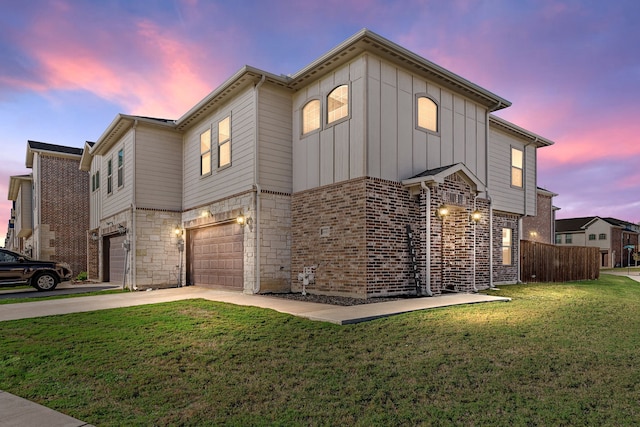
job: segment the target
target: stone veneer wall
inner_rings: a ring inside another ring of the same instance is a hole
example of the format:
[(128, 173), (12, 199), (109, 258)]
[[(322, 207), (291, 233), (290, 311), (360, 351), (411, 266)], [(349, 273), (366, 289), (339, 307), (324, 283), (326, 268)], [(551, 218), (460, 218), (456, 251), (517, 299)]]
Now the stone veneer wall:
[[(519, 217), (518, 215), (495, 211), (493, 213), (493, 251), (494, 257), (493, 278), (494, 284), (504, 284), (517, 283), (519, 274), (518, 269), (520, 264), (519, 259)], [(512, 231), (512, 243), (511, 247), (512, 253), (512, 260), (511, 265), (503, 265), (502, 254), (502, 228), (510, 228)]]
[[(143, 209), (138, 208), (136, 212), (135, 223), (135, 245), (130, 249), (135, 250), (135, 278), (132, 278), (135, 287), (141, 290), (152, 288), (164, 288), (178, 285), (180, 261), (180, 254), (177, 243), (179, 238), (175, 235), (174, 230), (181, 222), (181, 213), (170, 211)], [(183, 263), (183, 272), (185, 267)]]
[(265, 191), (260, 194), (260, 240), (261, 248), (260, 259), (260, 293), (275, 292), (289, 292), (291, 288), (291, 195), (282, 193), (274, 193)]
[(298, 279), (298, 273), (303, 273), (303, 267), (315, 266), (315, 282), (306, 287), (307, 292), (315, 294), (347, 296), (363, 298), (367, 298), (367, 260), (366, 225), (367, 211), (366, 202), (367, 178), (360, 178), (325, 186), (293, 194), (291, 198), (291, 218), (292, 240), (291, 265), (291, 287), (294, 292), (301, 292), (302, 284)]
[(100, 263), (99, 258), (100, 248), (99, 239), (94, 240), (91, 236), (94, 233), (99, 236), (100, 229), (96, 228), (87, 232), (87, 278), (90, 280), (99, 280), (99, 271)]

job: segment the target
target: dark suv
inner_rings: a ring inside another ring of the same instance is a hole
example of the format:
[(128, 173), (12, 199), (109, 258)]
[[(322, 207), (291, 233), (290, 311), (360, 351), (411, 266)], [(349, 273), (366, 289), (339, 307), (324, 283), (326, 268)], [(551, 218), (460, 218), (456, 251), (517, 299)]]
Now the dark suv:
[(42, 261), (34, 260), (24, 255), (4, 249), (0, 248), (0, 286), (11, 286), (27, 284), (41, 291), (53, 290), (62, 281), (70, 280), (72, 276), (72, 272), (68, 264), (51, 261)]

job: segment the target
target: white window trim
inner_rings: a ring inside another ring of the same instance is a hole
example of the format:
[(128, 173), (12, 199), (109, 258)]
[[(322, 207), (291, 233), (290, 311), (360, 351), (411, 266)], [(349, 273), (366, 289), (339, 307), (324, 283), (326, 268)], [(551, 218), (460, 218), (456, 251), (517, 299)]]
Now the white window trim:
[[(231, 167), (233, 162), (232, 150), (233, 146), (232, 141), (233, 141), (232, 128), (232, 115), (230, 111), (228, 114), (224, 116), (219, 120), (217, 120), (216, 130), (217, 150), (217, 170), (222, 170)], [(219, 140), (219, 129), (220, 123), (227, 119), (229, 120), (229, 128), (228, 132), (229, 134), (228, 139), (224, 140), (226, 144), (229, 144), (229, 161), (227, 164), (223, 165), (220, 164), (220, 154), (221, 144)]]
[[(441, 108), (440, 104), (434, 97), (427, 93), (416, 93), (414, 99), (414, 113), (415, 129), (434, 135), (439, 136), (441, 131)], [(435, 104), (436, 108), (436, 131), (420, 126), (419, 125), (419, 114), (418, 103), (420, 98), (426, 98), (430, 100)]]
[[(350, 120), (352, 112), (351, 102), (352, 98), (352, 91), (351, 84), (347, 82), (348, 83), (340, 83), (336, 85), (330, 90), (326, 94), (324, 97), (324, 107), (321, 102), (321, 109), (323, 114), (322, 118), (322, 122), (324, 122), (324, 129), (327, 129), (349, 120)], [(345, 116), (335, 120), (329, 123), (329, 114), (328, 101), (329, 97), (334, 91), (343, 86), (347, 86), (347, 113)]]
[[(510, 165), (509, 169), (510, 183), (511, 187), (515, 189), (524, 190), (526, 177), (525, 174), (525, 153), (523, 148), (518, 147), (514, 146), (510, 146), (510, 152), (509, 150), (510, 158)], [(513, 150), (519, 150), (522, 154), (522, 168), (517, 168), (513, 163)], [(513, 177), (513, 168), (520, 169), (521, 173), (522, 182), (520, 186), (514, 184)]]
[[(212, 126), (209, 124), (208, 128), (201, 131), (197, 134), (198, 141), (197, 145), (199, 154), (199, 175), (201, 178), (210, 176), (212, 174), (213, 166), (213, 152), (212, 148), (213, 142), (212, 134), (213, 136)], [(203, 161), (203, 153), (201, 147), (202, 135), (207, 132), (209, 132), (209, 150), (205, 153), (209, 152), (209, 170), (207, 173), (203, 173), (203, 167), (202, 169)]]
[[(323, 128), (323, 123), (324, 111), (322, 99), (319, 97), (314, 97), (306, 100), (302, 105), (300, 109), (300, 137), (304, 138), (309, 136), (320, 132)], [(319, 118), (318, 116), (319, 122), (317, 128), (306, 133), (304, 131), (304, 126), (305, 122), (304, 117), (304, 109), (311, 101), (318, 101), (320, 105), (319, 112)]]

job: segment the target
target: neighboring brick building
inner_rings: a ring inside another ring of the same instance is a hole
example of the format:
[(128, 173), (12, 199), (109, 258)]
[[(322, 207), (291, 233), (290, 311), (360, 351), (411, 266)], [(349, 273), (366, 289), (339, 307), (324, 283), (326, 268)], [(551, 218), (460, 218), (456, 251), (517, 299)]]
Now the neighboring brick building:
[(35, 259), (52, 260), (69, 263), (74, 275), (87, 270), (87, 236), (89, 212), (89, 173), (80, 170), (80, 160), (84, 149), (32, 141), (28, 141), (27, 146), (26, 167), (32, 169), (32, 233), (26, 242), (26, 248)]
[(537, 206), (536, 215), (524, 217), (522, 221), (522, 234), (521, 239), (550, 244), (555, 244), (555, 219), (556, 211), (560, 209), (553, 205), (553, 199), (557, 194), (539, 187), (537, 189)]
[[(555, 243), (559, 245), (574, 246), (590, 246), (600, 248), (600, 267), (627, 267), (630, 261), (631, 265), (636, 265), (633, 256), (638, 250), (640, 230), (640, 225), (609, 217), (590, 216), (586, 217), (572, 218), (556, 220), (556, 226)], [(634, 246), (630, 251), (628, 246)]]

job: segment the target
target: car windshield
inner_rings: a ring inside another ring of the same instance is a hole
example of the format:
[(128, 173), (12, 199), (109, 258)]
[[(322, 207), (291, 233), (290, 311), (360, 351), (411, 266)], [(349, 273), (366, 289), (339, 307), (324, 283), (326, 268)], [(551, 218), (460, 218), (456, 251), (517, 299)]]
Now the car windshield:
[(19, 260), (18, 259), (22, 258), (27, 261), (32, 261), (32, 260), (29, 256), (22, 254), (9, 251), (0, 251), (0, 262), (8, 263), (9, 262), (16, 262)]

